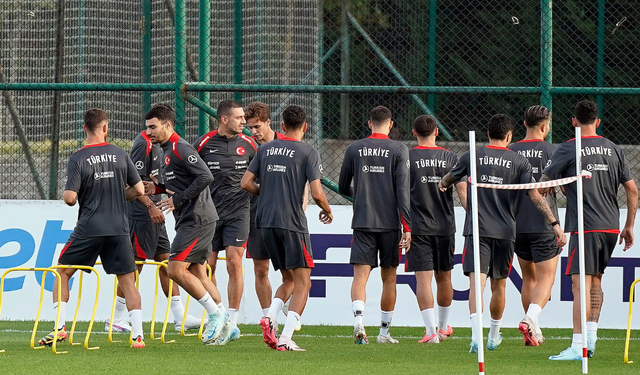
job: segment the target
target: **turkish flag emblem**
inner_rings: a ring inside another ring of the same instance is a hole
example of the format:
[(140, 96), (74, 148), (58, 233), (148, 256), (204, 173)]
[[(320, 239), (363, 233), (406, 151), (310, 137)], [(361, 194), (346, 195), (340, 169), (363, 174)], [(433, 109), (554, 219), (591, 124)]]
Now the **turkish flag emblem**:
[(165, 156), (165, 160), (163, 161), (165, 161), (165, 165), (169, 165), (170, 163), (170, 158), (167, 154), (167, 156)]
[(242, 147), (237, 147), (236, 151), (238, 155), (242, 156), (243, 155), (245, 154), (245, 149)]

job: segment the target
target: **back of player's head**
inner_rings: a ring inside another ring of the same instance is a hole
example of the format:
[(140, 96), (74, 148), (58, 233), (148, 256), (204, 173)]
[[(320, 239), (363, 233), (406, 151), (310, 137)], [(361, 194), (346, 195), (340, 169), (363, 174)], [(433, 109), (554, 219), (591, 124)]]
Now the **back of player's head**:
[(303, 126), (306, 121), (306, 114), (304, 110), (300, 107), (296, 105), (290, 105), (285, 108), (282, 114), (283, 121), (288, 131), (289, 130), (297, 130), (303, 127)]
[(524, 120), (527, 127), (536, 127), (550, 119), (551, 115), (551, 111), (547, 107), (539, 105), (535, 105), (527, 108), (524, 115)]
[(497, 114), (492, 116), (489, 122), (488, 129), (488, 135), (490, 139), (498, 140), (502, 140), (506, 139), (507, 135), (513, 132), (515, 128), (514, 122), (512, 120), (508, 115), (504, 114)]
[(85, 129), (89, 132), (93, 133), (103, 121), (108, 121), (107, 112), (99, 108), (92, 108), (85, 113), (83, 118), (83, 122)]
[(597, 120), (598, 116), (598, 109), (596, 103), (592, 101), (588, 100), (582, 100), (575, 105), (574, 112), (574, 117), (578, 122), (579, 124), (588, 125), (593, 123)]
[(217, 110), (217, 115), (218, 121), (223, 116), (228, 116), (230, 115), (232, 110), (236, 108), (242, 108), (242, 106), (238, 103), (234, 101), (230, 100), (223, 100), (223, 101), (219, 103)]
[(245, 119), (247, 120), (256, 118), (255, 119), (262, 122), (265, 122), (270, 119), (270, 112), (269, 108), (266, 103), (260, 102), (251, 102), (247, 107), (245, 111)]
[(172, 125), (175, 124), (175, 112), (172, 107), (166, 104), (162, 103), (157, 103), (148, 111), (145, 117), (146, 121), (151, 119), (156, 118), (162, 122), (170, 121)]
[(421, 115), (414, 120), (413, 124), (413, 128), (418, 136), (423, 137), (427, 137), (431, 135), (435, 132), (437, 125), (435, 118), (431, 116), (427, 115)]
[(371, 110), (370, 115), (370, 119), (371, 123), (375, 126), (384, 124), (386, 122), (391, 120), (392, 116), (391, 111), (387, 107), (381, 106), (377, 106)]

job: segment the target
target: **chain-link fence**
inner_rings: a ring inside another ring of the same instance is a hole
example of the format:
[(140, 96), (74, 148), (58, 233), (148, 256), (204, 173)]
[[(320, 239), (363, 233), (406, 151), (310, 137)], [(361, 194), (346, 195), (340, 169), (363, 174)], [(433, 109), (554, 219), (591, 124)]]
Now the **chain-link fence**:
[[(366, 123), (370, 109), (380, 104), (392, 109), (394, 120), (393, 138), (415, 145), (410, 129), (414, 118), (426, 112), (438, 118), (441, 145), (460, 153), (467, 151), (467, 130), (478, 130), (479, 141), (486, 141), (484, 126), (494, 113), (507, 113), (520, 125), (525, 108), (538, 103), (553, 108), (552, 142), (562, 142), (574, 134), (570, 121), (574, 104), (583, 97), (595, 100), (600, 107), (603, 135), (623, 146), (635, 177), (639, 173), (638, 132), (640, 113), (640, 10), (633, 1), (559, 1), (501, 1), (281, 0), (110, 0), (17, 0), (0, 3), (0, 86), (3, 96), (0, 111), (0, 199), (57, 199), (63, 191), (67, 157), (82, 145), (82, 112), (95, 106), (108, 110), (111, 141), (127, 149), (136, 133), (142, 131), (144, 113), (155, 101), (174, 104), (178, 115), (177, 130), (189, 141), (218, 124), (210, 116), (220, 100), (233, 98), (245, 105), (257, 99), (270, 105), (274, 128), (279, 128), (281, 110), (288, 104), (299, 104), (308, 111), (310, 127), (305, 139), (320, 150), (327, 179), (336, 181), (345, 149), (352, 140), (369, 135)], [(331, 191), (331, 204), (348, 202)], [(515, 141), (524, 136), (524, 126), (517, 126)]]

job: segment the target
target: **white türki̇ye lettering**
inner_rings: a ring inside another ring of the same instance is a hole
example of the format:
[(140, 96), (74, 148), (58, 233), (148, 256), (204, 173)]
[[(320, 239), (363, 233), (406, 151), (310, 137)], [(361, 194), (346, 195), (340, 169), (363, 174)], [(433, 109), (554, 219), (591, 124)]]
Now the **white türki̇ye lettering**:
[(114, 163), (117, 162), (116, 157), (116, 155), (110, 154), (104, 154), (100, 155), (92, 155), (86, 159), (90, 166), (91, 165), (98, 163), (110, 162)]
[(358, 150), (359, 154), (360, 157), (365, 156), (372, 156), (389, 157), (389, 151), (388, 149), (380, 148), (381, 147), (375, 148), (370, 148), (364, 147)]
[(274, 155), (283, 156), (287, 156), (293, 158), (295, 153), (295, 150), (290, 149), (286, 147), (272, 147), (266, 150), (266, 155), (269, 156), (276, 156)]
[(498, 166), (507, 168), (511, 168), (512, 161), (507, 159), (494, 157), (485, 156), (479, 158), (479, 165), (484, 166), (482, 165), (489, 166)]

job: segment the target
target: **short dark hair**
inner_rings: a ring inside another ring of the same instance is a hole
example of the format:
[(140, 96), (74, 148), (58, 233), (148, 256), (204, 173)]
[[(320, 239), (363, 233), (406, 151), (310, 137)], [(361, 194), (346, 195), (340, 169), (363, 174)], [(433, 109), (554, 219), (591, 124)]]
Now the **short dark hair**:
[(414, 120), (413, 124), (413, 128), (418, 136), (425, 137), (432, 135), (436, 129), (437, 125), (435, 118), (431, 116), (427, 115), (421, 115)]
[(580, 125), (581, 124), (585, 125), (592, 124), (598, 117), (598, 109), (596, 103), (592, 101), (588, 100), (582, 100), (577, 103), (574, 109), (574, 116)]
[(97, 128), (103, 121), (108, 121), (107, 112), (99, 108), (92, 108), (85, 113), (83, 117), (83, 122), (85, 127), (87, 131), (93, 133)]
[(298, 130), (302, 127), (306, 120), (306, 114), (302, 108), (296, 105), (290, 105), (285, 108), (282, 114), (283, 121), (288, 131), (289, 130)]
[(162, 122), (171, 121), (172, 125), (175, 124), (175, 112), (172, 107), (166, 104), (162, 103), (157, 103), (148, 111), (145, 117), (146, 121), (151, 119), (156, 118)]
[(373, 125), (379, 125), (383, 123), (383, 122), (391, 119), (392, 118), (392, 114), (390, 110), (386, 107), (382, 106), (378, 106), (374, 108), (373, 108), (370, 113), (370, 120)]
[(507, 134), (514, 131), (515, 127), (513, 120), (509, 116), (505, 114), (497, 114), (492, 116), (489, 122), (488, 127), (488, 135), (490, 139), (499, 140), (503, 140), (506, 138)]
[(547, 107), (539, 105), (535, 105), (527, 108), (524, 115), (524, 120), (527, 127), (535, 127), (539, 125), (543, 122), (549, 120), (551, 116), (551, 111)]
[(238, 103), (234, 101), (230, 100), (223, 100), (223, 101), (219, 103), (217, 110), (217, 116), (218, 120), (223, 116), (228, 116), (231, 112), (232, 109), (237, 108), (242, 108), (242, 106)]
[(267, 104), (262, 102), (251, 102), (247, 107), (245, 111), (245, 118), (246, 120), (255, 118), (259, 121), (266, 122), (271, 117), (269, 108)]

